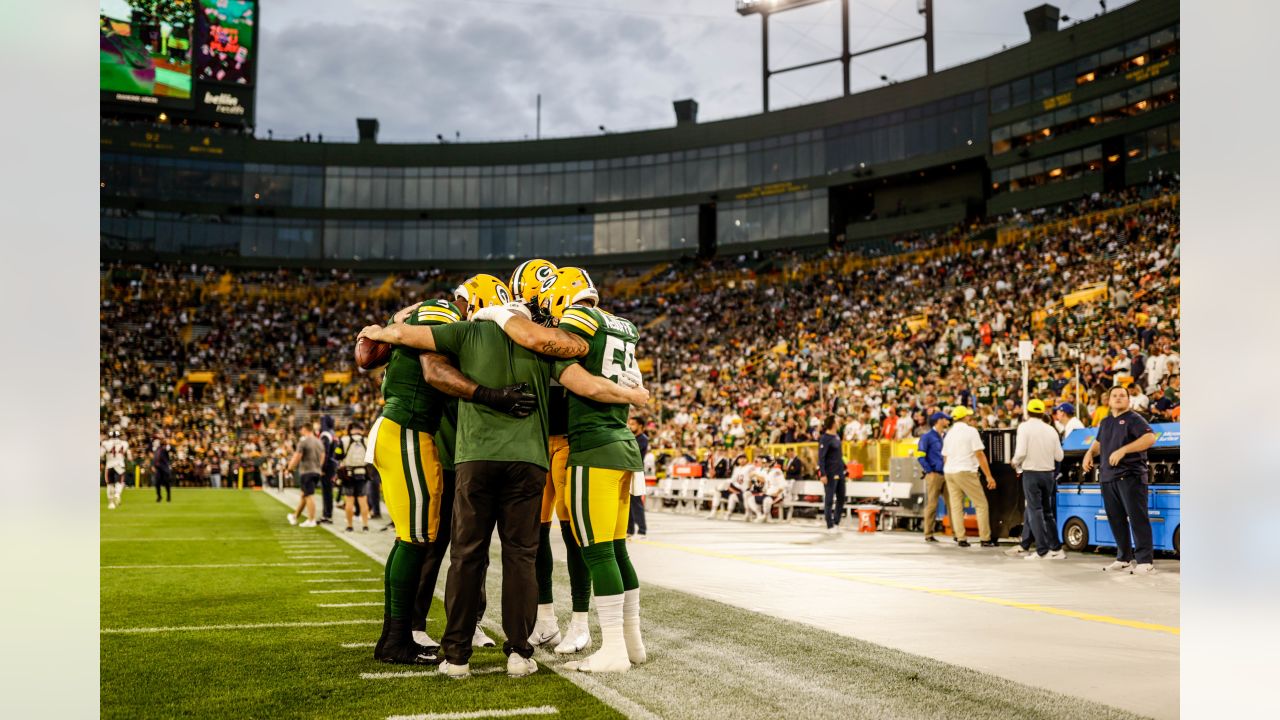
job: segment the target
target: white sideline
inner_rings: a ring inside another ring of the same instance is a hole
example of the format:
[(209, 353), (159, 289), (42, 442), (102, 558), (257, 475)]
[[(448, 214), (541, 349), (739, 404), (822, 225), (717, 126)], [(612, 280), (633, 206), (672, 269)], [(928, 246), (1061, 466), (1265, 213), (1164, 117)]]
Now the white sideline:
[[(327, 574), (350, 573), (367, 573), (371, 571), (359, 569), (338, 569), (334, 570), (299, 570), (297, 574)], [(320, 563), (289, 563), (289, 565), (315, 565)], [(351, 563), (342, 563), (345, 564), (353, 564)]]
[(324, 578), (320, 579), (309, 579), (302, 581), (306, 583), (327, 583), (350, 582), (383, 582), (383, 578)]
[[(565, 678), (589, 694), (600, 700), (631, 720), (661, 720), (656, 714), (626, 696), (587, 674), (563, 669), (558, 662), (559, 658), (546, 650), (538, 649), (534, 655), (542, 661), (540, 666), (551, 670)], [(385, 565), (385, 557), (380, 557), (355, 541), (354, 537), (347, 537), (343, 534), (326, 526), (331, 535), (346, 543), (381, 565)], [(481, 623), (495, 633), (501, 633), (500, 623), (487, 620)], [(285, 505), (291, 504), (276, 491), (267, 494)], [(443, 594), (437, 591), (436, 596), (443, 601)]]
[(385, 589), (353, 588), (349, 588), (345, 589), (310, 590), (309, 594), (324, 594), (347, 593), (384, 593)]
[(369, 648), (376, 647), (377, 643), (375, 642), (358, 642), (354, 643), (342, 643), (340, 647), (347, 648)]
[(236, 630), (315, 627), (350, 625), (381, 624), (382, 619), (355, 619), (349, 620), (302, 622), (259, 623), (253, 624), (233, 624), (198, 626), (144, 627), (122, 628), (104, 628), (100, 630), (101, 634), (126, 634), (205, 631)]
[(186, 541), (197, 542), (238, 541), (253, 542), (270, 542), (273, 538), (264, 536), (260, 537), (194, 537), (186, 536), (184, 537), (159, 537), (137, 538), (100, 538), (100, 542), (182, 542)]
[(317, 604), (317, 607), (326, 608), (362, 607), (384, 606), (384, 602), (378, 602), (363, 602), (341, 603), (323, 603)]
[(300, 555), (290, 554), (286, 552), (285, 556), (291, 559), (343, 559), (349, 556), (338, 554), (312, 555)]
[(486, 710), (408, 715), (398, 715), (388, 716), (386, 720), (470, 720), (478, 718), (495, 718), (540, 715), (551, 715), (558, 714), (558, 709), (552, 706), (539, 706), (522, 708), (499, 710)]
[[(161, 569), (184, 568), (225, 568), (248, 567), (289, 567), (331, 565), (350, 565), (357, 564), (353, 561), (345, 561), (341, 562), (300, 562), (270, 563), (241, 563), (219, 564), (170, 564), (114, 565), (100, 566), (100, 569)], [(348, 572), (344, 570), (319, 570), (314, 572)]]

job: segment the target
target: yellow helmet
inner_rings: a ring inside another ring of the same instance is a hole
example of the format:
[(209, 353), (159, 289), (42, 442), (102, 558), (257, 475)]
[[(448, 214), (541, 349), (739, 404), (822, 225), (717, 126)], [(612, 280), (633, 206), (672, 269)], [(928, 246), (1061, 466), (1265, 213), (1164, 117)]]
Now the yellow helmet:
[(455, 297), (460, 297), (468, 303), (468, 316), (478, 309), (490, 306), (502, 306), (511, 301), (511, 294), (506, 284), (496, 277), (488, 274), (478, 274), (463, 282), (454, 292)]
[(557, 267), (552, 263), (544, 259), (531, 259), (522, 263), (513, 271), (508, 285), (514, 297), (525, 302), (537, 302), (542, 284), (556, 273)]
[(592, 306), (599, 303), (599, 295), (590, 277), (583, 269), (573, 267), (559, 269), (542, 283), (538, 299), (539, 304), (545, 314), (558, 319), (562, 317), (564, 312), (569, 306), (589, 301)]

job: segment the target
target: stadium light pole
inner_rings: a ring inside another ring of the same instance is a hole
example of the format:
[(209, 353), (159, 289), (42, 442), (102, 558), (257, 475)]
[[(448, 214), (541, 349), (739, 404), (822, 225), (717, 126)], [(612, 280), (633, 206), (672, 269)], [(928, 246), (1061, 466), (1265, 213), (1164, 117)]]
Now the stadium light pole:
[(814, 67), (833, 62), (840, 62), (843, 67), (843, 81), (842, 96), (851, 95), (851, 58), (870, 54), (908, 43), (923, 40), (926, 45), (926, 74), (933, 75), (934, 68), (933, 0), (918, 0), (918, 13), (925, 17), (925, 28), (922, 34), (894, 41), (855, 52), (850, 52), (849, 33), (849, 0), (841, 0), (841, 25), (842, 51), (840, 55), (779, 69), (769, 69), (769, 17), (774, 14), (828, 1), (824, 0), (737, 0), (736, 10), (741, 16), (760, 15), (762, 22), (762, 88), (763, 112), (769, 112), (769, 79), (773, 75)]

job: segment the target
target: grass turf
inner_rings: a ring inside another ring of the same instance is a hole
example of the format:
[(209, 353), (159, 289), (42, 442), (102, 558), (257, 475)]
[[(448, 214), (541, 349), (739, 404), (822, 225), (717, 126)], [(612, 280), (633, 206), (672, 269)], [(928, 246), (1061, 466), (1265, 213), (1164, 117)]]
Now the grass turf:
[[(343, 648), (342, 644), (376, 641), (382, 615), (381, 594), (365, 592), (312, 594), (312, 590), (381, 588), (381, 583), (308, 583), (313, 579), (382, 578), (382, 566), (325, 531), (282, 535), (283, 506), (263, 494), (228, 490), (175, 490), (173, 503), (156, 503), (147, 491), (128, 490), (120, 509), (107, 511), (103, 495), (101, 529), (101, 713), (103, 718), (368, 718), (551, 705), (568, 718), (617, 718), (618, 712), (545, 667), (532, 677), (513, 679), (505, 676), (505, 657), (499, 648), (476, 650), (471, 662), (475, 677), (459, 683), (435, 676), (366, 680), (360, 674), (435, 669), (388, 665), (372, 660), (372, 648)], [(329, 626), (120, 633), (120, 629), (347, 621), (372, 622)], [(442, 624), (442, 603), (434, 603), (428, 629), (438, 638)], [(375, 606), (319, 608), (318, 603), (377, 602)], [(294, 550), (279, 542), (301, 538), (314, 542)], [(299, 573), (325, 569), (361, 570), (357, 573)], [(237, 567), (153, 567), (164, 565), (242, 565)], [(290, 554), (338, 556), (333, 558), (291, 559)]]

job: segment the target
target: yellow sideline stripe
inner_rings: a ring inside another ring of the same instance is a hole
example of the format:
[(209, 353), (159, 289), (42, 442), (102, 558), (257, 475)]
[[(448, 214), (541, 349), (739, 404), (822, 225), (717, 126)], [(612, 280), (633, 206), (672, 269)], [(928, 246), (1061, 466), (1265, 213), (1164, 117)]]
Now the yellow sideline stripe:
[(1112, 625), (1159, 632), (1180, 636), (1180, 627), (1149, 623), (1059, 608), (1033, 603), (1027, 603), (999, 598), (917, 585), (878, 578), (862, 576), (836, 571), (823, 570), (789, 563), (761, 559), (646, 539), (644, 545), (657, 547), (709, 557), (733, 560), (807, 574), (918, 592), (1020, 609)]

